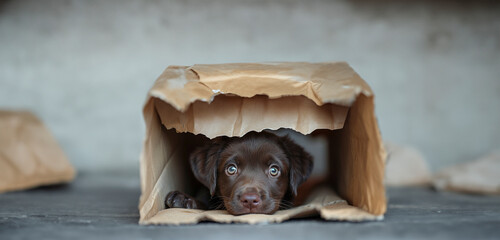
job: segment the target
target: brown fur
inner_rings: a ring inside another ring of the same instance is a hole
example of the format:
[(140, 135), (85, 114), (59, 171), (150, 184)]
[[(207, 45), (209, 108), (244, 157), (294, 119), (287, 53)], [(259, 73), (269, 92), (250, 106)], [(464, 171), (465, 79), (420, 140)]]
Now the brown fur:
[[(236, 215), (251, 213), (259, 213), (270, 214), (280, 209), (291, 207), (293, 198), (297, 193), (298, 186), (306, 180), (312, 171), (312, 157), (300, 146), (287, 137), (280, 137), (268, 132), (251, 132), (240, 138), (234, 137), (218, 137), (209, 144), (196, 149), (190, 156), (190, 162), (193, 173), (198, 180), (207, 187), (219, 206), (227, 209), (229, 213)], [(167, 207), (204, 208), (202, 203), (183, 193), (175, 191), (168, 193), (165, 203)], [(272, 166), (279, 170), (277, 176), (272, 175)], [(233, 174), (227, 169), (233, 165), (237, 170)]]

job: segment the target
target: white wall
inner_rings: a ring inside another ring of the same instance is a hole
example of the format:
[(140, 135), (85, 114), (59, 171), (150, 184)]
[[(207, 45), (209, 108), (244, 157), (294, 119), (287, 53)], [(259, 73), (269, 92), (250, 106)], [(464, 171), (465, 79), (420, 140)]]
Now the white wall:
[(179, 1), (164, 2), (156, 1), (7, 1), (0, 5), (0, 107), (29, 109), (37, 113), (49, 126), (74, 164), (81, 169), (119, 167), (137, 167), (144, 129), (141, 109), (147, 90), (168, 64), (185, 65), (200, 63), (275, 61), (320, 61), (347, 60), (373, 88), (376, 94), (377, 112), (383, 135), (389, 141), (414, 145), (422, 151), (435, 170), (450, 164), (471, 159), (500, 146), (500, 5), (468, 1), (463, 5), (447, 1), (343, 1)]

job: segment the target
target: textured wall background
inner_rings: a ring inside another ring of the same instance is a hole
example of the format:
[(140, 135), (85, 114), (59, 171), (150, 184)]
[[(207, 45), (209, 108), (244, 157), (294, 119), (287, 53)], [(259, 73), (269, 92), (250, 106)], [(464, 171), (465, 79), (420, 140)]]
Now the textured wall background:
[(147, 90), (167, 65), (186, 65), (198, 63), (273, 61), (321, 61), (346, 60), (372, 85), (376, 94), (377, 112), (384, 138), (393, 142), (413, 145), (422, 151), (435, 170), (453, 163), (469, 160), (500, 146), (500, 5), (483, 1), (417, 1), (332, 1), (322, 0), (300, 1), (242, 1), (228, 0), (206, 1), (177, 1), (5, 1), (0, 4), (0, 107), (29, 109), (37, 113), (49, 126), (71, 160), (80, 169), (137, 167), (144, 129), (141, 109)]

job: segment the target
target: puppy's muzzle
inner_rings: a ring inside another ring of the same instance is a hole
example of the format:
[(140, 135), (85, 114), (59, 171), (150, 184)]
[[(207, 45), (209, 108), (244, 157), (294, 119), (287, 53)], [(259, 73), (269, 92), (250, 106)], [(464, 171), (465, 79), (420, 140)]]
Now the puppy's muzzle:
[(244, 193), (244, 194), (240, 196), (240, 204), (244, 207), (250, 210), (251, 213), (252, 208), (255, 209), (261, 204), (261, 197), (256, 193)]
[(263, 201), (266, 197), (266, 192), (258, 188), (254, 187), (248, 187), (239, 192), (236, 197), (235, 202), (242, 208), (243, 212), (252, 213), (254, 213), (261, 212), (265, 205)]

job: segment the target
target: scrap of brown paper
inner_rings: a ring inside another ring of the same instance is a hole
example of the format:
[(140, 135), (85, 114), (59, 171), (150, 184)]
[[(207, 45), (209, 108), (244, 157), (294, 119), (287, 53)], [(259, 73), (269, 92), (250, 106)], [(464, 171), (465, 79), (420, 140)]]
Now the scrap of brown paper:
[(500, 194), (500, 150), (496, 150), (478, 159), (446, 168), (438, 173), (433, 180), (434, 187), (439, 190), (454, 191), (459, 192), (477, 194)]
[(69, 182), (75, 177), (75, 170), (69, 162), (60, 147), (52, 136), (50, 132), (38, 118), (29, 112), (9, 111), (0, 111), (0, 192), (19, 190), (45, 185)]
[(386, 165), (386, 173), (385, 182), (386, 186), (398, 187), (405, 186), (430, 186), (432, 181), (432, 173), (425, 159), (420, 151), (410, 146), (405, 146), (392, 143), (385, 143), (386, 148), (388, 153), (388, 157)]

